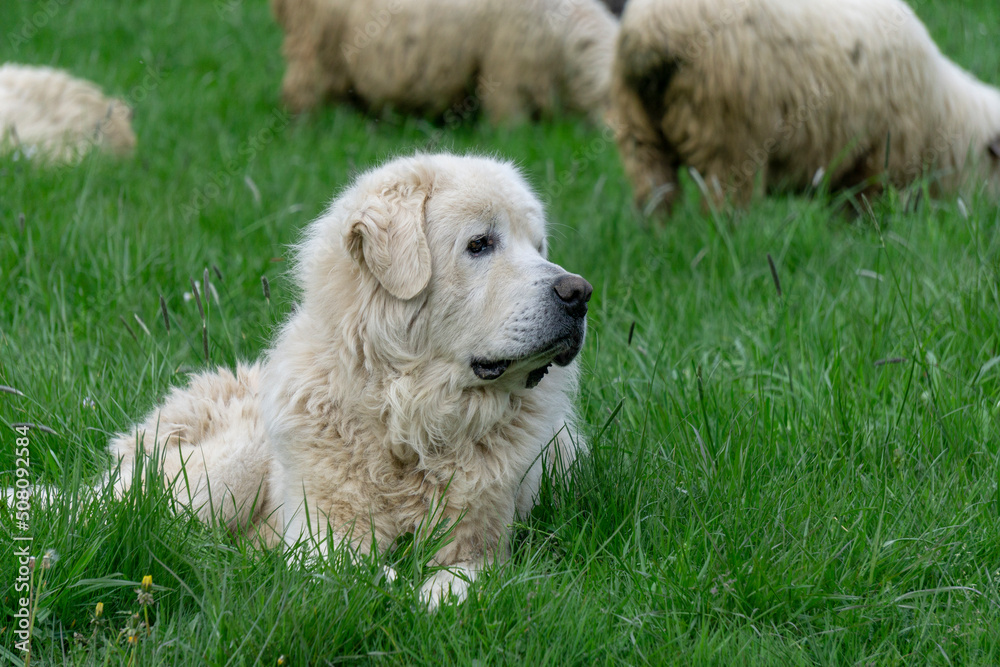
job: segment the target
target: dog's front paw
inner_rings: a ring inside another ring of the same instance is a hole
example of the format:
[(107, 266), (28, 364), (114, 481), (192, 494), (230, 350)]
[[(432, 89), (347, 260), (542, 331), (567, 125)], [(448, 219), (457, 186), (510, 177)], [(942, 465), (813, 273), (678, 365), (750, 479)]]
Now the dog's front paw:
[(466, 599), (473, 573), (465, 567), (456, 567), (452, 569), (444, 569), (437, 572), (424, 583), (420, 590), (420, 599), (431, 611), (435, 611), (442, 603), (452, 599), (457, 604), (462, 602)]

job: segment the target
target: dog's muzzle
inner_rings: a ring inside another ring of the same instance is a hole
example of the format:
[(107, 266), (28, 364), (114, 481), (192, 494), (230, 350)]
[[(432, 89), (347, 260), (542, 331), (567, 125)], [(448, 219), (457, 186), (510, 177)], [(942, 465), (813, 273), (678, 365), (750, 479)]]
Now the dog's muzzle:
[(552, 363), (565, 366), (572, 362), (582, 347), (586, 326), (586, 315), (593, 288), (589, 282), (577, 275), (563, 274), (553, 284), (554, 315), (550, 327), (551, 331), (540, 335), (540, 344), (526, 353), (508, 359), (496, 359), (474, 358), (470, 364), (474, 375), (483, 380), (495, 380), (503, 376), (512, 365), (521, 361), (528, 361), (537, 365), (529, 372), (526, 383), (527, 389), (536, 386), (544, 376)]

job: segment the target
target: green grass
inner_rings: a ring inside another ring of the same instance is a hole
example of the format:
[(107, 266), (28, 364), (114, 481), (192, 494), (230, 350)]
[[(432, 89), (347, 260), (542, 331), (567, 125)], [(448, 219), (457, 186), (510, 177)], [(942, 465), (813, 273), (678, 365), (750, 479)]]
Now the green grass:
[[(140, 146), (135, 159), (118, 163), (91, 155), (77, 168), (46, 171), (11, 159), (0, 160), (0, 382), (25, 394), (0, 393), (0, 483), (14, 483), (14, 422), (43, 423), (57, 434), (30, 431), (31, 479), (67, 488), (67, 496), (31, 514), (32, 553), (58, 552), (42, 592), (31, 664), (170, 664), (299, 665), (358, 661), (391, 664), (568, 664), (990, 665), (1000, 661), (1000, 211), (987, 200), (935, 201), (893, 192), (860, 219), (845, 215), (832, 203), (800, 197), (770, 198), (741, 213), (705, 215), (693, 187), (668, 225), (647, 224), (634, 212), (614, 148), (599, 129), (571, 120), (497, 129), (478, 123), (447, 129), (396, 114), (374, 119), (342, 107), (291, 120), (279, 107), (280, 35), (263, 2), (53, 3), (4, 0), (0, 59), (61, 66), (134, 101)], [(426, 555), (405, 547), (392, 555), (404, 577), (388, 586), (373, 562), (330, 561), (299, 566), (171, 510), (161, 492), (74, 503), (71, 490), (96, 481), (110, 463), (103, 451), (109, 434), (129, 427), (190, 370), (205, 368), (198, 309), (183, 296), (207, 269), (220, 297), (209, 305), (210, 365), (258, 356), (295, 299), (284, 257), (299, 231), (359, 169), (422, 147), (484, 152), (516, 159), (548, 205), (554, 260), (595, 284), (579, 405), (594, 447), (568, 491), (549, 486), (536, 512), (514, 528), (512, 561), (481, 579), (468, 603), (427, 615), (413, 590)], [(1000, 6), (990, 0), (916, 4), (945, 53), (987, 80), (1000, 71)], [(1, 560), (0, 663), (20, 664), (14, 641), (16, 559)], [(137, 607), (134, 589), (147, 573), (155, 583), (152, 634), (134, 649), (117, 637)], [(3, 554), (19, 531), (9, 513), (0, 511)], [(39, 24), (30, 40), (13, 43), (26, 21)], [(104, 602), (104, 626), (90, 624), (97, 602)], [(172, 319), (166, 331), (158, 302), (162, 294)]]

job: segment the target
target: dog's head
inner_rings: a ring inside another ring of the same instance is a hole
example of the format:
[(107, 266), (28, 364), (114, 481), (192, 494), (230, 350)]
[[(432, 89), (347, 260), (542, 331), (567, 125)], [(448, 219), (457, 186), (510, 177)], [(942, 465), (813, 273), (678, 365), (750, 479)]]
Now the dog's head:
[[(587, 306), (593, 288), (587, 281), (547, 260), (545, 219), (541, 204), (512, 165), (485, 158), (444, 155), (419, 155), (395, 160), (362, 176), (317, 224), (302, 256), (306, 301), (340, 301), (339, 310), (355, 309), (355, 316), (349, 318), (357, 352), (377, 368), (391, 367), (396, 373), (430, 373), (453, 388), (494, 387), (508, 391), (537, 385), (551, 365), (567, 366), (581, 349), (585, 334)], [(345, 299), (331, 292), (333, 266), (309, 248), (329, 248), (338, 234), (349, 259), (352, 294)], [(317, 244), (316, 235), (327, 237)]]

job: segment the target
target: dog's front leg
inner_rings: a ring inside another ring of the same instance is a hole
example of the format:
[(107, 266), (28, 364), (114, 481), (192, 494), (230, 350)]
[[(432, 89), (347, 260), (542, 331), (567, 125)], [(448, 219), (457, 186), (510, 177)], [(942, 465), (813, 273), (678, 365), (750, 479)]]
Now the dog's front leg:
[(421, 601), (428, 606), (431, 611), (435, 611), (441, 603), (446, 601), (449, 597), (453, 597), (458, 604), (462, 602), (467, 598), (469, 586), (483, 568), (484, 564), (484, 559), (476, 559), (455, 564), (434, 573), (422, 586), (420, 592)]
[(503, 493), (483, 502), (482, 506), (460, 512), (450, 507), (443, 512), (444, 517), (453, 523), (451, 541), (435, 554), (434, 562), (447, 567), (434, 573), (420, 588), (420, 598), (432, 611), (451, 597), (459, 604), (466, 599), (471, 584), (485, 568), (488, 563), (503, 562), (509, 557), (510, 526), (514, 517), (514, 494), (508, 489)]

